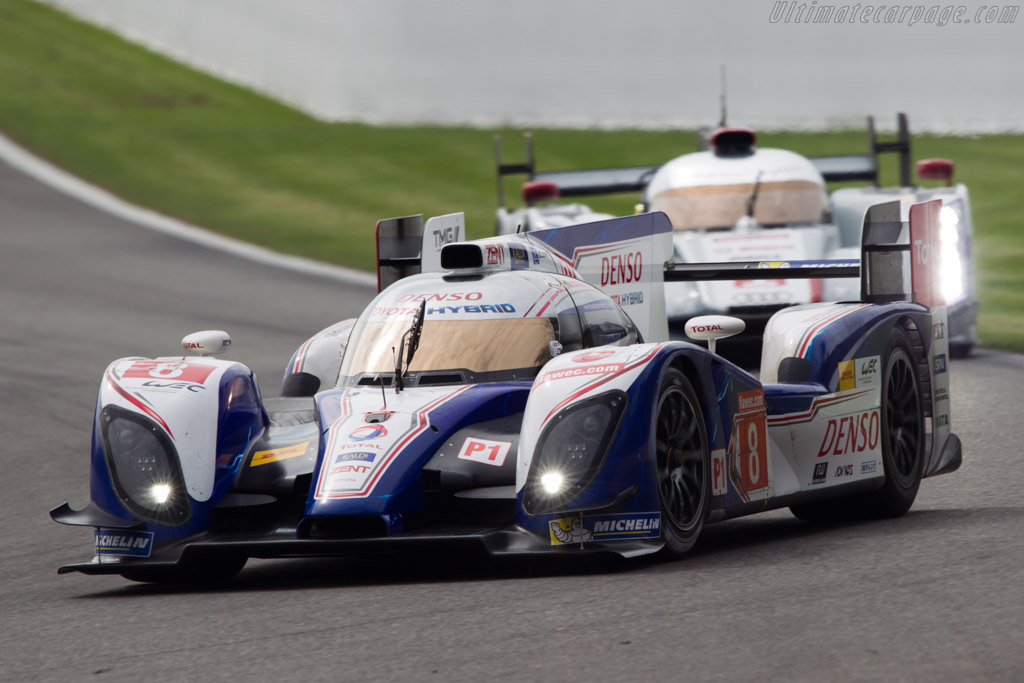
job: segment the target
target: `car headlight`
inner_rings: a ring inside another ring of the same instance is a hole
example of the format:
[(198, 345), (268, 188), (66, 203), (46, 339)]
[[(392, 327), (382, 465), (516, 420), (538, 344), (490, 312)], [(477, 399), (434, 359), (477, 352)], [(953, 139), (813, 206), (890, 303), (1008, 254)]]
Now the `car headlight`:
[(538, 515), (561, 510), (592, 482), (601, 465), (627, 406), (628, 398), (623, 392), (616, 390), (588, 399), (563, 410), (554, 417), (540, 435), (523, 494), (523, 508), (527, 515)]
[(126, 508), (139, 518), (173, 526), (184, 524), (191, 516), (191, 507), (174, 447), (163, 430), (142, 416), (114, 406), (106, 406), (101, 413), (101, 431), (104, 451), (114, 487)]

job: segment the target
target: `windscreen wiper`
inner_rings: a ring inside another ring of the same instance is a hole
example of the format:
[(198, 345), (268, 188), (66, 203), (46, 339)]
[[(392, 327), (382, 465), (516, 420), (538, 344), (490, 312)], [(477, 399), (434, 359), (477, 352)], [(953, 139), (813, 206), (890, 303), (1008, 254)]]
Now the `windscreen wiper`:
[[(396, 358), (395, 375), (395, 382), (396, 394), (404, 389), (403, 375), (408, 372), (408, 368), (419, 345), (425, 315), (426, 299), (421, 304), (412, 324), (402, 337)], [(405, 369), (403, 373), (403, 364)]]
[(756, 201), (758, 196), (762, 173), (760, 170), (756, 177), (752, 193), (748, 200), (747, 211), (747, 216), (753, 219)]

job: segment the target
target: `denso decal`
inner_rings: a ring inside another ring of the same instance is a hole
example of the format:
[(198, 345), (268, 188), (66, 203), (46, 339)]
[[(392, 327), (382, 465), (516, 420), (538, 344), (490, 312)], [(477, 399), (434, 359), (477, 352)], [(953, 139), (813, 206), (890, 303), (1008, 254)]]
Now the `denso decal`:
[(549, 521), (549, 527), (551, 545), (560, 545), (579, 544), (591, 541), (609, 541), (642, 538), (656, 538), (660, 536), (660, 512), (565, 518)]
[(534, 384), (538, 386), (547, 382), (567, 378), (571, 378), (588, 376), (609, 373), (615, 373), (621, 371), (625, 366), (620, 363), (595, 365), (548, 372), (538, 377)]
[(417, 303), (424, 301), (431, 302), (436, 301), (440, 302), (447, 301), (480, 301), (483, 297), (483, 292), (448, 292), (444, 293), (407, 294), (396, 299), (396, 303), (412, 302)]
[(356, 429), (349, 434), (349, 439), (353, 441), (365, 441), (380, 438), (387, 435), (389, 431), (382, 425), (377, 424), (362, 426)]
[(249, 466), (253, 467), (296, 457), (303, 455), (308, 448), (310, 441), (287, 447), (268, 450), (258, 451), (254, 453)]
[(601, 258), (601, 287), (610, 285), (625, 284), (641, 280), (643, 266), (642, 253), (639, 251), (624, 255), (612, 255)]
[(512, 304), (504, 303), (499, 304), (452, 306), (431, 307), (426, 309), (426, 312), (432, 314), (453, 314), (464, 313), (469, 314), (492, 313), (514, 313), (516, 310)]
[(827, 424), (826, 431), (819, 449), (818, 458), (833, 455), (838, 456), (877, 450), (879, 444), (880, 412), (876, 409), (855, 414), (829, 419)]
[(457, 457), (463, 459), (499, 467), (503, 466), (512, 444), (505, 441), (494, 441), (467, 437)]
[(120, 530), (97, 528), (95, 532), (95, 548), (97, 555), (112, 555), (144, 557), (150, 556), (154, 534), (152, 532)]
[(126, 379), (144, 379), (175, 380), (181, 382), (203, 384), (217, 366), (208, 365), (191, 362), (173, 361), (135, 361), (121, 376)]

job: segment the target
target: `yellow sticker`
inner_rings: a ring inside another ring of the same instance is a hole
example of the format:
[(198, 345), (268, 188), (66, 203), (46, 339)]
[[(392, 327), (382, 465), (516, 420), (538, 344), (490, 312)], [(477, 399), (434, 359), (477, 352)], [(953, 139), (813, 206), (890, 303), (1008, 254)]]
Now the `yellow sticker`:
[(856, 388), (855, 360), (848, 361), (843, 361), (838, 364), (839, 380), (839, 391), (843, 391)]
[(306, 452), (310, 442), (308, 441), (288, 447), (269, 450), (259, 451), (254, 453), (250, 466), (254, 467), (260, 465), (266, 464), (300, 456)]

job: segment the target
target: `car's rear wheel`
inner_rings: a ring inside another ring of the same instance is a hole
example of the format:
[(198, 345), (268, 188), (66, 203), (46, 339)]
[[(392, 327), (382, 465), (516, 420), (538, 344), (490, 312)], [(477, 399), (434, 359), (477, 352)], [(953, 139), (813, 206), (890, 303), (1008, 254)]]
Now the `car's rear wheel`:
[(709, 504), (709, 468), (706, 429), (700, 403), (694, 390), (684, 374), (677, 369), (671, 367), (662, 378), (654, 421), (657, 481), (662, 519), (662, 536), (665, 543), (664, 553), (675, 556), (683, 554), (693, 546), (700, 532)]
[(881, 398), (881, 446), (885, 479), (882, 488), (872, 492), (829, 501), (791, 506), (791, 510), (797, 517), (809, 521), (828, 521), (838, 519), (896, 517), (903, 515), (910, 509), (919, 489), (925, 461), (924, 402), (921, 389), (920, 372), (921, 365), (917, 360), (906, 332), (898, 326), (892, 329), (883, 367)]

